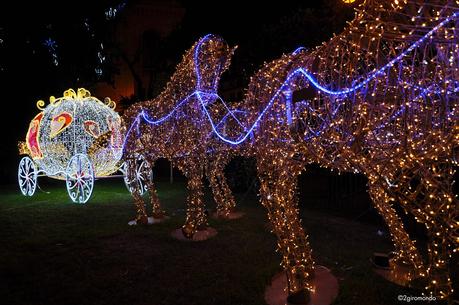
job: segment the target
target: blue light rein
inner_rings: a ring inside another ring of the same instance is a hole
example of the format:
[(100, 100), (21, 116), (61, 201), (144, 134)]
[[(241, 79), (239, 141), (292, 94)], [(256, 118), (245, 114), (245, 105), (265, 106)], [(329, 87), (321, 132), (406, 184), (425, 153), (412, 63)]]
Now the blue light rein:
[(200, 90), (201, 88), (201, 75), (199, 70), (199, 66), (200, 67), (198, 54), (199, 54), (201, 47), (204, 42), (209, 39), (215, 35), (209, 34), (208, 34), (201, 38), (195, 48), (194, 55), (194, 59), (196, 78), (196, 84), (197, 90)]
[(299, 47), (292, 52), (292, 55), (296, 55), (302, 51), (304, 50), (305, 52), (307, 49), (305, 47), (301, 46)]
[(143, 119), (148, 123), (152, 125), (158, 125), (169, 119), (172, 115), (175, 112), (183, 105), (189, 101), (196, 93), (198, 91), (195, 91), (187, 96), (181, 101), (166, 115), (156, 120), (152, 119), (146, 112), (145, 110), (142, 110), (140, 114), (141, 114)]
[[(448, 23), (457, 18), (458, 12), (455, 12), (434, 27), (417, 41), (412, 44), (404, 51), (390, 61), (378, 70), (371, 73), (363, 80), (351, 87), (339, 90), (332, 90), (321, 84), (317, 81), (313, 75), (303, 68), (297, 68), (288, 75), (283, 83), (273, 95), (263, 110), (262, 110), (253, 123), (248, 129), (239, 121), (234, 113), (235, 110), (231, 110), (216, 92), (206, 92), (200, 91), (201, 87), (201, 75), (199, 71), (199, 61), (198, 54), (202, 44), (213, 35), (209, 34), (203, 37), (198, 43), (195, 49), (194, 56), (195, 71), (197, 80), (196, 90), (181, 101), (166, 115), (158, 119), (154, 120), (143, 110), (139, 113), (127, 132), (123, 146), (123, 152), (124, 147), (133, 125), (140, 123), (139, 118), (141, 117), (148, 123), (152, 125), (158, 125), (169, 119), (176, 110), (185, 104), (194, 96), (198, 99), (215, 135), (223, 141), (229, 144), (238, 145), (244, 142), (250, 135), (268, 110), (273, 104), (275, 100), (288, 86), (293, 78), (298, 77), (305, 77), (317, 90), (329, 95), (336, 96), (348, 95), (357, 91), (363, 88), (370, 82), (379, 76), (383, 75), (385, 71), (394, 66), (397, 62), (401, 62), (404, 57), (411, 52), (427, 39)], [(245, 131), (235, 140), (230, 139), (221, 134), (217, 129), (222, 122), (215, 124), (209, 112), (206, 107), (206, 96), (220, 100), (224, 105), (228, 112), (226, 116), (231, 115)], [(299, 47), (292, 53), (295, 55), (305, 48)], [(399, 115), (398, 111), (395, 116)]]

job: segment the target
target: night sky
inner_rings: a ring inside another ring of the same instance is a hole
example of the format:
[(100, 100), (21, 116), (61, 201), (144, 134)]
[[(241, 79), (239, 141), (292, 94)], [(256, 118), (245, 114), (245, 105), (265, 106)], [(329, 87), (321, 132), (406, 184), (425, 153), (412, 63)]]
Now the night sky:
[[(65, 1), (57, 2), (45, 1), (26, 3), (18, 1), (1, 5), (0, 12), (0, 70), (3, 114), (1, 127), (3, 138), (1, 153), (0, 183), (15, 183), (19, 158), (16, 141), (24, 140), (29, 122), (38, 111), (35, 104), (38, 99), (48, 100), (49, 95), (60, 96), (67, 88), (90, 87), (99, 81), (109, 81), (116, 71), (110, 59), (110, 50), (106, 47), (110, 37), (107, 31), (130, 5), (135, 5), (137, 1), (78, 1), (72, 5)], [(338, 0), (306, 1), (284, 1), (274, 3), (264, 1), (254, 6), (250, 1), (215, 1), (209, 5), (192, 1), (176, 1), (173, 7), (181, 6), (186, 13), (169, 37), (162, 37), (162, 60), (173, 63), (157, 73), (170, 74), (184, 52), (200, 37), (208, 33), (220, 34), (231, 45), (240, 45), (226, 79), (234, 77), (247, 84), (249, 76), (259, 68), (264, 61), (269, 61), (300, 46), (312, 47), (328, 39), (334, 32), (338, 33), (353, 15), (353, 7), (342, 3)], [(105, 47), (101, 54), (106, 58), (102, 64), (98, 55), (101, 42)], [(118, 9), (114, 16), (109, 15), (110, 9)], [(103, 71), (102, 75), (96, 74), (98, 67)], [(167, 1), (159, 1), (165, 5), (169, 5)]]

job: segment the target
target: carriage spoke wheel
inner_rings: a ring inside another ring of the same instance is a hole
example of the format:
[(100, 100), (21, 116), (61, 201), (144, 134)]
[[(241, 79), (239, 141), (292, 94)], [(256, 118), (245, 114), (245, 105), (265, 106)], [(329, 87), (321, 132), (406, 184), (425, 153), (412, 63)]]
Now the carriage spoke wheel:
[[(152, 179), (152, 172), (148, 162), (143, 155), (139, 155), (134, 159), (127, 160), (124, 164), (124, 181), (127, 188), (133, 194), (134, 188), (138, 188), (140, 195), (143, 195), (146, 191), (146, 183)], [(131, 166), (133, 161), (135, 164), (135, 171), (129, 171), (129, 166)]]
[(30, 157), (26, 156), (20, 160), (18, 171), (18, 183), (21, 191), (24, 196), (32, 196), (35, 192), (37, 185), (37, 169), (34, 163)]
[(86, 155), (82, 154), (75, 154), (70, 160), (67, 167), (66, 174), (66, 180), (67, 190), (69, 195), (73, 202), (78, 203), (86, 203), (89, 199), (92, 193), (93, 188), (94, 184), (94, 174), (93, 167), (90, 161)]

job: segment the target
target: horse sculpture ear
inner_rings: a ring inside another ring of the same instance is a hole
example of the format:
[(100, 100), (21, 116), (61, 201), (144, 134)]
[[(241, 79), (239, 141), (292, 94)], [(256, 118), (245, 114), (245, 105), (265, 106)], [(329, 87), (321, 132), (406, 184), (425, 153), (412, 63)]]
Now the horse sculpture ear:
[(236, 45), (230, 49), (230, 54), (231, 56), (234, 55), (235, 52), (238, 47), (238, 45)]
[(228, 47), (228, 52), (229, 52), (227, 57), (226, 57), (224, 70), (225, 70), (229, 67), (231, 60), (232, 56), (233, 58), (234, 53), (238, 47), (237, 45), (233, 47)]

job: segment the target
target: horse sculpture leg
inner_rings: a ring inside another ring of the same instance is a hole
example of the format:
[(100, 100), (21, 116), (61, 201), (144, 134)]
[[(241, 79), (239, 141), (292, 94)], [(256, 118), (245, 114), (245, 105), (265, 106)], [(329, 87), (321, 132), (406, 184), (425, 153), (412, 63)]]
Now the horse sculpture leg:
[(229, 218), (231, 213), (233, 212), (236, 205), (235, 200), (229, 187), (226, 181), (226, 178), (224, 172), (225, 167), (231, 157), (224, 155), (219, 154), (216, 158), (211, 158), (207, 164), (206, 172), (212, 191), (214, 199), (217, 205), (216, 210), (217, 208), (216, 216), (223, 218)]
[(204, 171), (202, 159), (194, 158), (187, 158), (185, 159), (179, 159), (174, 162), (184, 174), (188, 180), (188, 188), (187, 207), (185, 224), (182, 227), (182, 231), (185, 237), (191, 239), (198, 230), (203, 230), (208, 226), (207, 219), (207, 215), (204, 204), (203, 197), (203, 177)]
[(450, 261), (453, 250), (457, 245), (454, 229), (457, 225), (456, 221), (458, 214), (458, 203), (452, 189), (452, 182), (454, 174), (454, 170), (450, 164), (429, 163), (433, 160), (424, 160), (422, 164), (412, 168), (406, 169), (401, 173), (396, 191), (403, 208), (408, 212), (414, 215), (418, 221), (422, 223), (426, 226), (429, 237), (428, 250), (428, 255), (429, 259), (427, 269), (427, 273), (429, 277), (429, 282), (426, 287), (427, 290), (431, 295), (444, 300), (452, 295), (452, 283), (449, 274), (449, 269), (448, 262)]
[(423, 262), (414, 242), (413, 242), (408, 234), (405, 230), (402, 222), (394, 208), (392, 207), (391, 202), (395, 200), (386, 191), (381, 184), (387, 182), (379, 180), (369, 182), (369, 193), (375, 207), (388, 226), (389, 232), (395, 248), (396, 257), (394, 261), (410, 265), (414, 267), (414, 274), (412, 274), (413, 278), (419, 276), (425, 276), (425, 270)]
[(149, 192), (150, 197), (150, 201), (152, 208), (152, 217), (155, 219), (160, 219), (164, 218), (165, 214), (161, 207), (160, 201), (157, 194), (155, 185), (153, 181), (148, 181), (146, 184), (147, 191)]
[(302, 227), (298, 213), (296, 189), (297, 185), (297, 177), (301, 170), (297, 165), (291, 164), (289, 160), (276, 158), (276, 160), (263, 158), (263, 161), (258, 160), (257, 165), (261, 185), (260, 190), (261, 202), (268, 212), (268, 218), (272, 226), (273, 233), (277, 236), (278, 242), (278, 249), (283, 256), (281, 265), (286, 272), (288, 281), (288, 289), (290, 296), (305, 295), (305, 304), (308, 294), (308, 292), (313, 289), (311, 282), (314, 272), (314, 263), (311, 256), (311, 249), (308, 242), (307, 237)]
[[(150, 203), (152, 207), (152, 214), (153, 222), (158, 221), (164, 219), (165, 214), (161, 207), (160, 201), (157, 194), (154, 179), (152, 179), (152, 176), (149, 176), (145, 183), (146, 189), (148, 192), (150, 196)], [(150, 173), (152, 173), (153, 168), (156, 161), (156, 159), (149, 159), (147, 163), (147, 167), (146, 171)]]
[(425, 212), (428, 219), (426, 224), (430, 238), (428, 246), (429, 262), (428, 271), (430, 275), (430, 282), (426, 288), (432, 295), (444, 299), (448, 298), (453, 293), (448, 263), (450, 261), (453, 249), (457, 246), (457, 240), (454, 240), (454, 235), (453, 228), (458, 224), (454, 222), (458, 214), (458, 203), (452, 189), (452, 182), (454, 174), (454, 170), (450, 164), (436, 164), (424, 168), (421, 183), (426, 191), (424, 195), (425, 201), (423, 206), (427, 208)]

